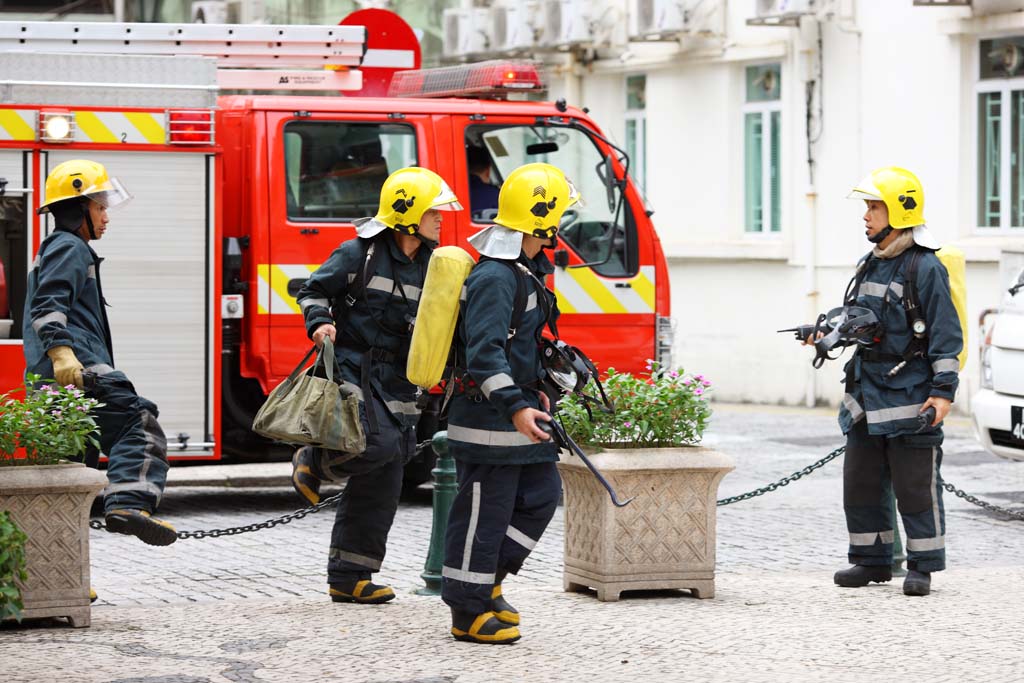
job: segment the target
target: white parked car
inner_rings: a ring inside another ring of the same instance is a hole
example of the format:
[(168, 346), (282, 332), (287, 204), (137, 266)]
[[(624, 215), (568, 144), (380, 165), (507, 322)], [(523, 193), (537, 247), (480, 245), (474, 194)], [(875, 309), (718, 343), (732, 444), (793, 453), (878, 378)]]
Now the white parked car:
[(972, 399), (973, 421), (978, 436), (985, 449), (1003, 458), (1024, 461), (1024, 269), (1016, 276), (1016, 283), (1009, 289), (999, 308), (986, 310), (981, 316), (981, 346), (980, 351), (981, 389)]

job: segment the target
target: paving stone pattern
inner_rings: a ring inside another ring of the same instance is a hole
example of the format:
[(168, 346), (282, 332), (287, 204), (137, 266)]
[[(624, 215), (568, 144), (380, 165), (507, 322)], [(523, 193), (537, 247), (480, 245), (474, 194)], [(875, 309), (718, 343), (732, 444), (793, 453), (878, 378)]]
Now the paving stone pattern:
[[(1024, 522), (1007, 521), (947, 494), (949, 571), (935, 576), (932, 597), (903, 597), (898, 582), (857, 590), (834, 588), (830, 573), (846, 565), (840, 458), (803, 480), (765, 496), (719, 508), (717, 597), (700, 601), (683, 592), (626, 593), (620, 603), (599, 603), (593, 595), (561, 592), (562, 509), (519, 576), (507, 582), (506, 595), (522, 611), (524, 640), (506, 648), (455, 643), (447, 634), (447, 611), (438, 598), (417, 596), (431, 525), (430, 490), (425, 487), (403, 501), (393, 528), (385, 568), (377, 577), (395, 586), (399, 599), (384, 606), (334, 605), (325, 596), (326, 548), (334, 512), (326, 511), (275, 529), (225, 538), (183, 541), (166, 548), (145, 547), (132, 538), (92, 532), (93, 584), (100, 595), (90, 629), (74, 630), (58, 625), (0, 629), (0, 681), (115, 681), (119, 683), (199, 683), (229, 681), (365, 681), (369, 682), (580, 681), (772, 680), (808, 681), (922, 677), (934, 682), (961, 680), (1024, 681), (1019, 605), (1024, 594)], [(742, 493), (803, 468), (841, 443), (832, 411), (719, 405), (705, 444), (731, 454), (738, 468), (723, 481), (720, 497)], [(296, 509), (298, 500), (289, 488), (169, 488), (161, 514), (184, 530), (247, 524)], [(1024, 506), (1024, 463), (1008, 463), (980, 451), (964, 419), (954, 419), (948, 427), (944, 471), (946, 479), (971, 493), (1005, 506)]]

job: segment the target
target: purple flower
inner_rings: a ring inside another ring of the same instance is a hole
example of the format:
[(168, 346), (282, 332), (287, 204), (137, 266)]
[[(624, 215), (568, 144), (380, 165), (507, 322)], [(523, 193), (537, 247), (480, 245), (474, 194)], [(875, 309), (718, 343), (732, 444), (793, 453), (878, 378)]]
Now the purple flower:
[(670, 378), (675, 379), (679, 377), (679, 373), (678, 372), (673, 370), (668, 373)]
[(710, 387), (712, 383), (709, 381), (704, 379), (703, 384), (706, 387)]
[(689, 378), (684, 378), (682, 382), (685, 385), (690, 385), (692, 382), (693, 381)]
[(627, 428), (631, 428), (633, 426), (632, 422), (628, 421), (627, 421), (623, 423), (623, 426)]
[(694, 376), (697, 381), (702, 381), (705, 379), (703, 375), (698, 374), (698, 375)]
[(45, 391), (47, 391), (51, 389), (52, 388), (51, 385), (47, 384), (46, 385), (42, 385), (40, 388), (40, 390)]
[(694, 394), (699, 396), (700, 395), (704, 394), (704, 389), (699, 387), (695, 389)]
[(86, 412), (88, 411), (88, 408), (85, 406), (83, 406), (79, 405), (81, 406), (76, 406), (77, 411)]
[(62, 411), (60, 410), (54, 410), (53, 412), (52, 410), (52, 415), (59, 418), (60, 417), (62, 416)]
[(73, 384), (69, 384), (64, 386), (64, 388), (69, 390), (73, 390), (77, 387)]

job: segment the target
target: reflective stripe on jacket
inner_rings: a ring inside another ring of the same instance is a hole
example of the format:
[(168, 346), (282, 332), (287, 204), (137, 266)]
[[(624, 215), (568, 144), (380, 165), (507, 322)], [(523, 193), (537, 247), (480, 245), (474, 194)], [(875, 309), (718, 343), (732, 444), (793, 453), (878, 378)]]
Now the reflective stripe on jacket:
[(419, 391), (406, 377), (411, 322), (415, 317), (428, 263), (432, 250), (422, 244), (412, 260), (403, 253), (390, 230), (374, 238), (375, 272), (366, 272), (365, 291), (349, 308), (345, 300), (351, 284), (362, 271), (368, 246), (360, 237), (342, 243), (310, 277), (297, 295), (297, 301), (303, 312), (309, 338), (322, 323), (334, 324), (339, 328), (335, 347), (342, 380), (360, 386), (364, 353), (371, 348), (394, 355), (390, 359), (373, 361), (369, 380), (391, 413), (403, 426), (412, 427), (418, 422), (420, 411), (415, 404)]
[(53, 366), (45, 351), (58, 346), (70, 346), (81, 363), (88, 369), (95, 368), (101, 375), (113, 370), (112, 345), (100, 280), (100, 265), (102, 261), (84, 239), (71, 231), (57, 230), (43, 241), (28, 278), (22, 329), (27, 372), (38, 374), (45, 378), (53, 378)]
[[(557, 448), (551, 443), (534, 443), (515, 429), (511, 417), (519, 410), (526, 407), (539, 409), (540, 403), (536, 389), (542, 376), (541, 358), (536, 339), (546, 320), (545, 311), (550, 310), (556, 319), (558, 312), (553, 295), (546, 291), (541, 294), (532, 279), (525, 275), (527, 297), (526, 308), (506, 354), (506, 346), (517, 290), (517, 276), (507, 264), (492, 260), (482, 260), (472, 271), (466, 283), (466, 300), (459, 332), (462, 346), (465, 350), (466, 370), (483, 395), (476, 398), (461, 393), (453, 399), (449, 411), (448, 437), (454, 458), (468, 462), (486, 464), (527, 464), (557, 460)], [(554, 269), (542, 251), (532, 260), (521, 255), (518, 263), (524, 265), (542, 281)]]
[[(951, 297), (947, 271), (932, 251), (924, 251), (918, 260), (916, 283), (920, 306), (928, 328), (926, 357), (911, 359), (904, 368), (891, 377), (888, 373), (897, 365), (896, 361), (868, 361), (858, 351), (844, 368), (853, 381), (848, 384), (839, 415), (840, 426), (846, 434), (856, 422), (866, 419), (869, 433), (875, 435), (896, 435), (916, 432), (919, 426), (918, 415), (924, 402), (931, 396), (953, 400), (958, 386), (959, 363), (957, 357), (962, 348), (963, 339), (958, 316)], [(906, 265), (911, 249), (891, 259), (882, 259), (869, 255), (864, 266), (865, 272), (854, 303), (869, 308), (877, 314), (884, 328), (883, 339), (873, 348), (883, 354), (902, 355), (912, 338), (903, 303)]]

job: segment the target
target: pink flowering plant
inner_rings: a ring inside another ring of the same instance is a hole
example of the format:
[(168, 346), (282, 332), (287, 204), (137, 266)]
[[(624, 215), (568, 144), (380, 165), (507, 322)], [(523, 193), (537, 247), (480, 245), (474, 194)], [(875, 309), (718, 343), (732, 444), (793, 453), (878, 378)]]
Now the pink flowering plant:
[[(65, 386), (42, 382), (40, 376), (29, 374), (22, 389), (0, 395), (0, 465), (51, 465), (65, 459), (77, 458), (83, 455), (89, 445), (100, 447), (96, 437), (97, 427), (92, 412), (100, 403), (72, 385)], [(15, 458), (17, 449), (24, 449), (25, 458)]]
[(702, 375), (687, 374), (681, 369), (668, 371), (655, 361), (648, 360), (646, 373), (636, 375), (618, 372), (610, 367), (603, 385), (615, 408), (614, 414), (609, 414), (592, 407), (589, 416), (582, 400), (573, 394), (563, 400), (558, 414), (569, 435), (581, 446), (612, 448), (639, 448), (688, 446), (699, 443), (708, 424), (712, 412), (709, 402), (712, 383)]

